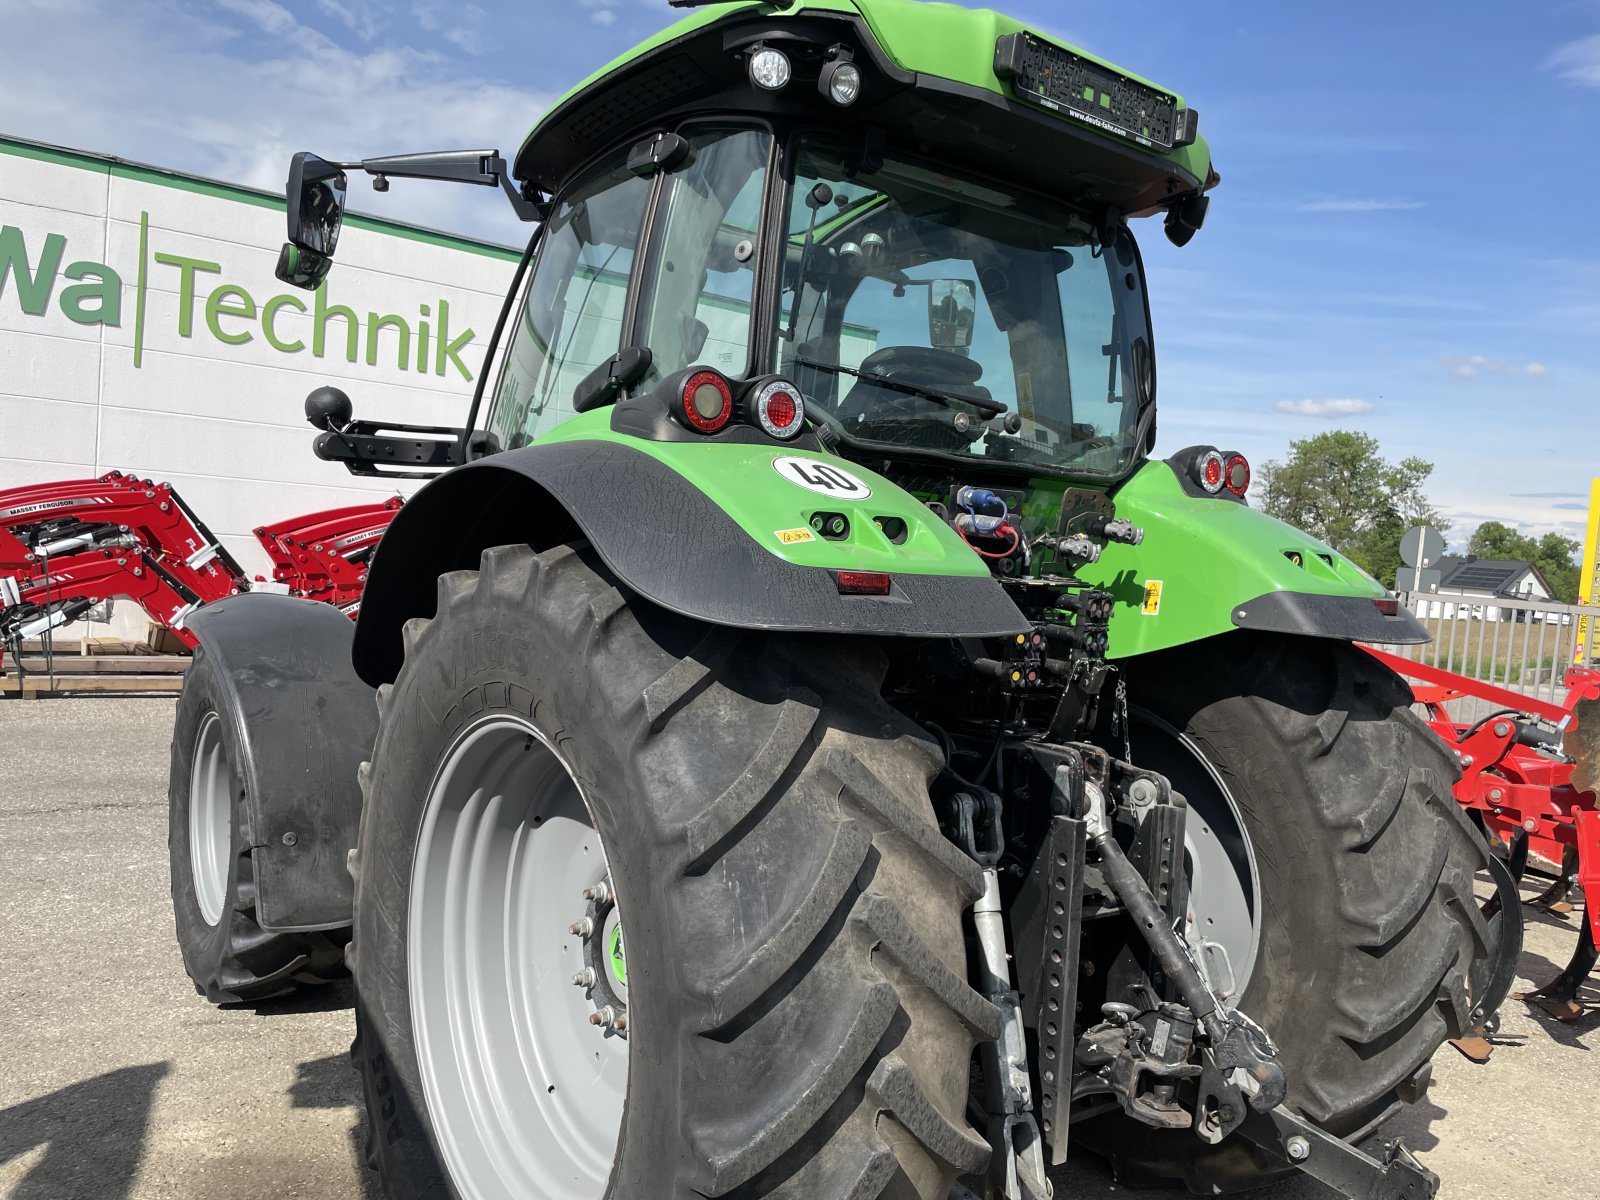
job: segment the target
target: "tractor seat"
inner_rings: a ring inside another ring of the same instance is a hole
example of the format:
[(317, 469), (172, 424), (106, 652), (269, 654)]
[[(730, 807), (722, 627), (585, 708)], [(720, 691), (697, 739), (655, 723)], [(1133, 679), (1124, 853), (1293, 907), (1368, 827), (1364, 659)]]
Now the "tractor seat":
[[(875, 351), (864, 360), (858, 368), (863, 375), (877, 375), (924, 387), (959, 398), (992, 399), (991, 392), (977, 383), (983, 372), (982, 364), (958, 354), (937, 348), (908, 346), (890, 346)], [(840, 406), (839, 418), (848, 429), (860, 421), (889, 416), (935, 416), (946, 413), (945, 407), (936, 402), (864, 379), (856, 380)]]

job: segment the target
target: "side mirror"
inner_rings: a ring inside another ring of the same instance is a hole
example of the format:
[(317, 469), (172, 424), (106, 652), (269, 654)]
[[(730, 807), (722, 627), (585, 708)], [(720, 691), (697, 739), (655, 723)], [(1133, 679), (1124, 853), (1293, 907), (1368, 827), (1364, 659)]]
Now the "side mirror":
[(332, 260), (324, 256), (307, 251), (291, 243), (284, 243), (275, 270), (276, 278), (295, 287), (310, 291), (316, 291), (331, 270)]
[(279, 279), (294, 286), (312, 290), (319, 286), (331, 267), (344, 215), (347, 186), (347, 179), (342, 168), (306, 151), (293, 156), (286, 188), (288, 242), (281, 253), (276, 272)]
[(930, 283), (928, 312), (930, 345), (936, 349), (963, 350), (971, 346), (976, 322), (977, 288), (973, 281), (960, 279), (934, 279)]

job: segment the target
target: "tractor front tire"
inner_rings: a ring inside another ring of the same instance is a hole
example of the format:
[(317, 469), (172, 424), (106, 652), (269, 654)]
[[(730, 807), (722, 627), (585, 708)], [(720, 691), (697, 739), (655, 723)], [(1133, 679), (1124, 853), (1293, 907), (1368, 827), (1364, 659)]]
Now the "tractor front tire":
[(185, 967), (198, 992), (215, 1004), (254, 1003), (346, 977), (344, 954), (349, 928), (312, 932), (274, 933), (259, 925), (244, 774), (239, 767), (250, 746), (237, 724), (228, 691), (230, 684), (202, 645), (195, 651), (177, 707), (169, 779), (169, 862), (176, 933)]
[[(1129, 694), (1186, 742), (1207, 769), (1182, 771), (1166, 745), (1160, 759), (1178, 789), (1196, 791), (1221, 783), (1240, 819), (1256, 863), (1258, 940), (1254, 966), (1238, 1006), (1267, 1029), (1279, 1045), (1292, 1108), (1339, 1136), (1361, 1137), (1413, 1095), (1432, 1056), (1471, 1010), (1470, 991), (1492, 954), (1493, 933), (1480, 914), (1473, 888), (1485, 847), (1451, 795), (1460, 768), (1442, 742), (1410, 711), (1410, 690), (1393, 672), (1353, 645), (1308, 638), (1237, 633), (1130, 662)], [(1157, 1132), (1118, 1114), (1098, 1120), (1082, 1141), (1109, 1156), (1119, 1180), (1134, 1187), (1178, 1183), (1203, 1194), (1243, 1190), (1293, 1172), (1237, 1137), (1209, 1147), (1191, 1133)], [(1133, 755), (1140, 762), (1140, 742), (1162, 734), (1135, 724)]]
[(926, 787), (942, 763), (938, 749), (878, 696), (882, 663), (869, 643), (712, 630), (621, 592), (582, 544), (536, 552), (523, 545), (485, 551), (480, 569), (441, 577), (436, 617), (408, 623), (403, 671), (379, 696), (380, 723), (358, 841), (353, 966), (358, 992), (356, 1046), (370, 1122), (369, 1158), (391, 1200), (620, 1200), (713, 1197), (944, 1200), (958, 1174), (984, 1168), (990, 1148), (965, 1120), (973, 1044), (996, 1033), (995, 1010), (967, 986), (961, 916), (981, 889), (980, 872), (938, 832)]

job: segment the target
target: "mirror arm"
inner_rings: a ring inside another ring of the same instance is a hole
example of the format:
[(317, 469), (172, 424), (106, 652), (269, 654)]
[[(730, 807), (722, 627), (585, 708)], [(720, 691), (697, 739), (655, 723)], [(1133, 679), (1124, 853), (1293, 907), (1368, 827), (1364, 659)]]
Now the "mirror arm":
[(421, 179), (501, 188), (522, 221), (542, 221), (547, 213), (545, 205), (525, 195), (514, 183), (507, 163), (497, 150), (453, 151), (389, 156), (339, 164), (342, 169), (363, 171), (373, 177), (375, 190), (387, 190), (388, 180), (393, 177)]

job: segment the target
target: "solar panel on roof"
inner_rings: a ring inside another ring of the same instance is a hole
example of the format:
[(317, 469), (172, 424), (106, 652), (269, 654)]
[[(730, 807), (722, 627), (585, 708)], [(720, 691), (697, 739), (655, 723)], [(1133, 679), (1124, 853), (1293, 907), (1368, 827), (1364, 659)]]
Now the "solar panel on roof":
[(1463, 570), (1450, 580), (1453, 585), (1490, 589), (1497, 588), (1508, 582), (1514, 572), (1503, 569), (1470, 567)]

